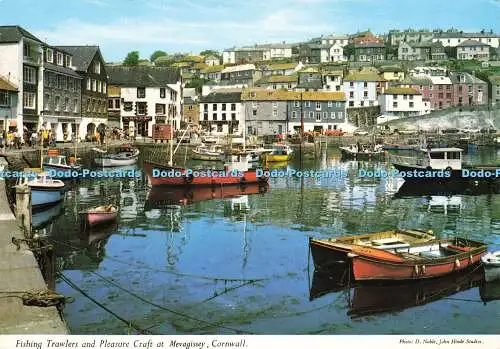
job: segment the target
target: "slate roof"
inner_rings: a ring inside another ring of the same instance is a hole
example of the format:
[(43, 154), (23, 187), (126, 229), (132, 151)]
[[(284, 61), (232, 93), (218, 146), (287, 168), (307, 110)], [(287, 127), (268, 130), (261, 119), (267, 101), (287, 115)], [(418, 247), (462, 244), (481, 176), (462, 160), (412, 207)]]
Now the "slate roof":
[(440, 42), (432, 42), (428, 41), (426, 42), (410, 43), (409, 45), (414, 48), (418, 48), (435, 47), (443, 47), (442, 43)]
[(217, 65), (213, 66), (210, 66), (206, 67), (203, 71), (205, 73), (211, 73), (222, 72), (223, 68), (224, 70), (224, 65)]
[[(486, 82), (476, 77), (469, 73), (463, 72), (449, 72), (449, 77), (452, 83), (455, 84), (463, 83), (466, 84), (486, 84)], [(459, 76), (463, 76), (465, 80), (461, 81), (459, 80)]]
[(43, 65), (45, 69), (67, 75), (73, 77), (81, 79), (83, 77), (80, 75), (72, 69), (67, 67), (60, 66), (50, 63), (46, 62), (45, 61)]
[(331, 92), (317, 91), (300, 92), (281, 90), (257, 89), (245, 89), (241, 96), (241, 100), (268, 101), (288, 101), (292, 100), (295, 101), (299, 100), (310, 101), (344, 101), (346, 100), (344, 92)]
[(200, 102), (201, 103), (236, 103), (241, 102), (242, 91), (240, 90), (237, 92), (222, 92), (218, 91), (212, 92), (206, 96), (201, 97)]
[(168, 67), (138, 66), (133, 67), (123, 66), (107, 66), (106, 70), (108, 74), (109, 84), (113, 84), (128, 87), (135, 87), (139, 86), (148, 87), (162, 87), (168, 84), (175, 84), (182, 79), (179, 69)]
[(275, 70), (285, 70), (294, 69), (297, 67), (298, 63), (294, 63), (296, 62), (292, 63), (280, 63), (270, 64), (262, 67), (263, 70), (270, 70), (268, 71)]
[(13, 43), (18, 42), (24, 37), (25, 37), (43, 44), (43, 42), (33, 35), (21, 27), (19, 26), (0, 26), (0, 43)]
[(374, 72), (352, 72), (346, 77), (345, 77), (344, 81), (374, 81), (376, 82), (381, 81), (385, 81), (385, 79), (376, 73)]
[(404, 71), (401, 67), (395, 66), (384, 66), (379, 68), (379, 70), (382, 72), (400, 72)]
[(0, 78), (0, 90), (15, 92), (19, 91), (18, 90), (14, 85), (5, 79), (1, 77)]
[(493, 75), (495, 76), (490, 76), (489, 79), (490, 82), (495, 83), (500, 83), (500, 75)]
[(490, 46), (486, 44), (475, 40), (467, 40), (457, 45), (457, 47), (470, 46)]
[(361, 43), (356, 43), (354, 44), (354, 48), (384, 48), (385, 46), (385, 44), (384, 43), (376, 42), (363, 42)]
[(265, 84), (274, 83), (297, 83), (298, 81), (298, 77), (297, 73), (292, 75), (277, 75), (265, 76), (263, 77), (258, 81), (255, 83), (259, 85)]
[(92, 61), (95, 56), (99, 51), (99, 46), (56, 46), (55, 45), (56, 49), (60, 49), (65, 51), (73, 56), (72, 60), (73, 65), (77, 71), (82, 71), (86, 72), (88, 69)]
[(436, 36), (440, 38), (494, 38), (499, 36), (499, 34), (486, 32), (484, 33), (470, 33), (450, 32), (444, 32), (442, 33), (436, 33)]

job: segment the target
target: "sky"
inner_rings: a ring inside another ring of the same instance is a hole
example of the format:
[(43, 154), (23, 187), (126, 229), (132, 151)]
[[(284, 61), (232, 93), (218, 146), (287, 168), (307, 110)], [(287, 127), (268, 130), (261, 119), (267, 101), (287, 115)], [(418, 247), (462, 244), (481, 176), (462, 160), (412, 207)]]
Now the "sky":
[(305, 41), (323, 34), (346, 34), (370, 29), (375, 33), (384, 33), (391, 29), (422, 28), (431, 29), (452, 27), (467, 31), (493, 30), (500, 34), (500, 0), (0, 0), (0, 25), (19, 25), (50, 45), (99, 45), (106, 61), (120, 62), (129, 51), (138, 50), (142, 58), (149, 58), (152, 52), (158, 49), (171, 53), (179, 52), (196, 54), (205, 49), (221, 50), (235, 46), (252, 45), (256, 43), (293, 42)]

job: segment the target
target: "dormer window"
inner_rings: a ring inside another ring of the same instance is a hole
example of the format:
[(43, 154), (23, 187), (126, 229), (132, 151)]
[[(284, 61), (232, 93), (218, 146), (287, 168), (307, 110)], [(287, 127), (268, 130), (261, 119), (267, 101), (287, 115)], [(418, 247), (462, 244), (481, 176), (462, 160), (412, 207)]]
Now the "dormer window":
[(46, 61), (50, 63), (53, 63), (53, 50), (49, 48), (47, 48), (46, 51)]
[(62, 66), (63, 64), (63, 54), (58, 52), (57, 55), (57, 65), (58, 65)]
[(96, 62), (94, 66), (94, 71), (96, 74), (100, 74), (101, 68), (100, 62)]
[(65, 58), (65, 66), (67, 67), (71, 67), (72, 65), (72, 57), (68, 55), (66, 55)]

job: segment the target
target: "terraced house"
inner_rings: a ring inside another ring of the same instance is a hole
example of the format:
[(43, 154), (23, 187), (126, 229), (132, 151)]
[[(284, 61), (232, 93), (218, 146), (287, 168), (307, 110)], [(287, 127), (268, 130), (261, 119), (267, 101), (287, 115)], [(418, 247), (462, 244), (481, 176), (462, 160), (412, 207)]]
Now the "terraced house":
[(344, 79), (343, 86), (343, 90), (346, 96), (348, 103), (348, 107), (359, 107), (378, 106), (378, 92), (383, 93), (387, 84), (386, 80), (374, 71), (363, 70), (361, 71), (352, 72)]
[(347, 121), (346, 108), (346, 99), (343, 92), (327, 92), (319, 91), (317, 92), (299, 92), (293, 95), (293, 99), (288, 101), (288, 116), (289, 116), (287, 128), (288, 133), (300, 132), (301, 124), (303, 117), (304, 131), (306, 132), (342, 129), (342, 130), (347, 131), (353, 128)]
[(179, 69), (168, 67), (136, 66), (132, 67), (120, 66), (107, 66), (110, 84), (120, 88), (120, 114), (121, 126), (127, 134), (148, 137), (153, 137), (153, 124), (166, 124), (171, 120), (175, 130), (180, 128), (181, 114), (181, 91), (182, 81)]
[(108, 79), (105, 67), (105, 63), (98, 46), (58, 46), (54, 48), (72, 56), (72, 65), (78, 74), (82, 77), (81, 82), (81, 119), (79, 129), (79, 138), (90, 138), (94, 136), (98, 128), (104, 128), (107, 122), (107, 112), (108, 108), (107, 93), (107, 89)]
[(488, 86), (487, 82), (483, 81), (471, 74), (464, 72), (450, 72), (449, 77), (453, 85), (453, 99), (452, 106), (470, 106), (486, 104), (488, 103)]
[(36, 130), (40, 127), (40, 118), (42, 107), (43, 84), (41, 83), (42, 79), (42, 58), (43, 42), (20, 26), (0, 26), (0, 77), (2, 77), (18, 90), (19, 102), (16, 106), (15, 111), (3, 120), (2, 127), (7, 130), (22, 129), (24, 125), (31, 129)]
[(57, 141), (70, 141), (73, 133), (77, 138), (80, 134), (84, 134), (84, 130), (80, 130), (81, 116), (81, 93), (82, 77), (73, 69), (73, 59), (72, 55), (65, 51), (54, 47), (47, 46), (44, 48), (43, 67), (43, 107), (42, 126), (46, 129), (51, 129)]
[(413, 88), (395, 87), (390, 87), (379, 96), (379, 100), (381, 115), (385, 118), (384, 122), (393, 119), (429, 114), (431, 110), (430, 101), (428, 100), (424, 101), (422, 94)]
[(245, 119), (241, 96), (242, 94), (242, 89), (222, 89), (213, 91), (207, 95), (200, 98), (199, 106), (200, 110), (200, 115), (199, 122), (202, 128), (212, 133), (223, 134), (242, 134), (245, 121)]
[(18, 90), (14, 85), (4, 78), (0, 77), (0, 126), (0, 130), (2, 130), (8, 122), (9, 118), (11, 120), (13, 115), (17, 114), (16, 113), (18, 101)]

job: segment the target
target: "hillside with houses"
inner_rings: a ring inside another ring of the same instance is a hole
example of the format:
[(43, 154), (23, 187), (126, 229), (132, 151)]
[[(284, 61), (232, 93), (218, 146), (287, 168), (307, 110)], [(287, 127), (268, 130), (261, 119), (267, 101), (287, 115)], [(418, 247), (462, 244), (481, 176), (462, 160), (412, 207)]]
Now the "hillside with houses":
[(488, 29), (473, 33), (456, 29), (440, 30), (392, 30), (385, 34), (377, 35), (369, 31), (340, 35), (325, 35), (302, 42), (262, 44), (228, 48), (222, 51), (208, 50), (196, 55), (157, 51), (148, 59), (141, 59), (137, 51), (131, 52), (123, 62), (111, 63), (103, 57), (99, 46), (76, 46), (50, 45), (20, 26), (0, 26), (0, 125), (3, 130), (31, 130), (50, 129), (59, 141), (66, 141), (74, 134), (81, 140), (93, 135), (99, 127), (122, 129), (126, 134), (152, 137), (154, 125), (170, 123), (178, 130), (189, 124), (204, 132), (219, 134), (243, 133), (258, 136), (341, 130), (349, 132), (387, 121), (427, 115), (435, 111), (456, 108), (468, 110), (498, 108), (500, 104), (500, 35)]

